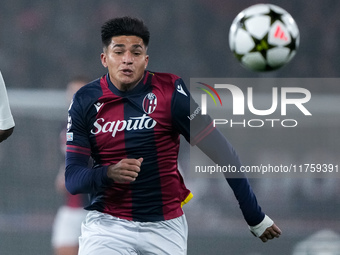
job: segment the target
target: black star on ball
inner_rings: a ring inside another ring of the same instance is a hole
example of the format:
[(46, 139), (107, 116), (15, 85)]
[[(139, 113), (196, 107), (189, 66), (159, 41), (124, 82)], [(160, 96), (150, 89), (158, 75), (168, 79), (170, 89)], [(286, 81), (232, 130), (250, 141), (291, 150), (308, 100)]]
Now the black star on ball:
[(262, 39), (258, 39), (252, 36), (251, 37), (254, 42), (255, 45), (254, 46), (249, 52), (259, 52), (263, 57), (265, 60), (267, 57), (267, 51), (277, 46), (268, 43), (268, 32)]
[(279, 13), (277, 12), (270, 8), (269, 7), (269, 11), (267, 15), (271, 18), (271, 22), (270, 25), (271, 25), (276, 21), (278, 20), (282, 22), (283, 23), (284, 23), (282, 19), (282, 16), (285, 14)]

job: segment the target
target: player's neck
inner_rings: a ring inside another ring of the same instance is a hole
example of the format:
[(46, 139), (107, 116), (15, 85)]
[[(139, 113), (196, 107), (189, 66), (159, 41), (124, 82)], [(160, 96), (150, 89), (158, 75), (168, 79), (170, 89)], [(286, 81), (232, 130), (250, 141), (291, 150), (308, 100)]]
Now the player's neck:
[(132, 90), (137, 84), (131, 84), (133, 85), (129, 84), (114, 84), (115, 87), (120, 91), (124, 92)]
[(143, 75), (138, 81), (131, 83), (125, 83), (117, 81), (116, 82), (112, 80), (111, 81), (114, 86), (120, 91), (125, 92), (129, 91), (135, 88), (143, 78)]

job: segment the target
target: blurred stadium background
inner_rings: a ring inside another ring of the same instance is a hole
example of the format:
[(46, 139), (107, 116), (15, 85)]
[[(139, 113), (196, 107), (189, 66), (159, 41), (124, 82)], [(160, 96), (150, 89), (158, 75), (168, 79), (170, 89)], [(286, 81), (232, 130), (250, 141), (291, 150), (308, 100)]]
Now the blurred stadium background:
[[(16, 123), (15, 131), (12, 137), (0, 145), (0, 255), (47, 255), (52, 254), (50, 242), (51, 229), (55, 213), (64, 200), (54, 189), (54, 181), (63, 158), (59, 148), (59, 133), (67, 118), (66, 85), (71, 78), (80, 74), (84, 74), (94, 79), (105, 73), (99, 58), (101, 52), (100, 25), (109, 18), (125, 15), (136, 16), (143, 19), (149, 27), (151, 34), (149, 70), (174, 73), (182, 77), (188, 85), (191, 77), (294, 77), (298, 78), (315, 77), (321, 78), (338, 77), (340, 68), (340, 49), (338, 45), (340, 37), (339, 1), (331, 0), (292, 1), (274, 0), (269, 2), (278, 5), (290, 12), (298, 24), (301, 35), (300, 49), (291, 63), (276, 72), (258, 74), (243, 69), (228, 50), (228, 34), (230, 25), (235, 16), (244, 8), (263, 1), (209, 0), (164, 1), (88, 0), (53, 1), (35, 0), (2, 0), (0, 11), (0, 67), (8, 89), (10, 102)], [(320, 255), (315, 247), (309, 252), (298, 243), (314, 235), (310, 242), (324, 247), (323, 251), (332, 246), (331, 242), (339, 243), (340, 223), (339, 179), (252, 179), (251, 182), (262, 206), (283, 230), (282, 238), (264, 245), (249, 233), (230, 189), (223, 180), (191, 178), (185, 172), (189, 146), (183, 142), (180, 157), (188, 186), (193, 190), (195, 197), (185, 208), (189, 224), (189, 255), (218, 254), (251, 255)], [(322, 118), (310, 123), (310, 127), (291, 134), (292, 139), (283, 139), (285, 130), (276, 129), (274, 133), (264, 129), (255, 136), (250, 136), (243, 130), (233, 130), (228, 136), (246, 162), (255, 162), (257, 154), (274, 162), (289, 161), (293, 158), (314, 158), (320, 154), (339, 162), (339, 117), (337, 100), (340, 88), (333, 83), (311, 88), (313, 98), (320, 100)], [(329, 255), (340, 255), (338, 246), (334, 252), (322, 253)], [(257, 148), (260, 139), (263, 146)]]

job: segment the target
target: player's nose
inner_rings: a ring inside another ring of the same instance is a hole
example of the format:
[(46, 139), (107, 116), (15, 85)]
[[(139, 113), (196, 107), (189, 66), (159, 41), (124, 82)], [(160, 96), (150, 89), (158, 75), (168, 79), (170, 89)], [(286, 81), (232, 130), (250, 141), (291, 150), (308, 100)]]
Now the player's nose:
[(133, 56), (131, 52), (127, 51), (124, 53), (123, 59), (122, 57), (122, 62), (125, 64), (132, 64), (133, 62)]

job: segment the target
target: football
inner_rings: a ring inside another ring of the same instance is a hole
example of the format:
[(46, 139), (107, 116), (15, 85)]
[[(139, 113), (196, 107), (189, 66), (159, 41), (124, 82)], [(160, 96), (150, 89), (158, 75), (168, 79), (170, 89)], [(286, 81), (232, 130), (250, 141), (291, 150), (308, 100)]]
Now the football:
[(270, 4), (256, 4), (245, 9), (238, 14), (232, 23), (229, 33), (229, 45), (231, 50), (243, 66), (254, 71), (270, 71), (278, 69), (288, 63), (295, 55), (299, 45), (300, 36), (297, 24), (289, 13), (280, 7)]

